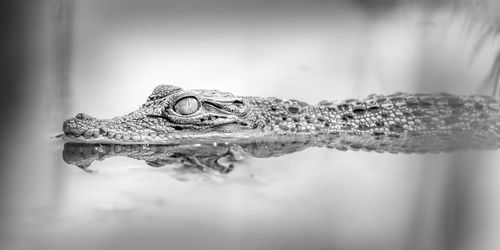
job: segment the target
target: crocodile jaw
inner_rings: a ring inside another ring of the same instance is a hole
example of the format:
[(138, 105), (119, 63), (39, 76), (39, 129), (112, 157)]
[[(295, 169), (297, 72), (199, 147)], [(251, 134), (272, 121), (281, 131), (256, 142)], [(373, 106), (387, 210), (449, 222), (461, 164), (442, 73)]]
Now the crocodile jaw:
[(98, 119), (82, 113), (73, 118), (66, 120), (63, 124), (64, 139), (68, 141), (74, 142), (94, 144), (176, 144), (187, 141), (197, 141), (234, 138), (248, 138), (264, 134), (254, 130), (243, 124), (235, 123), (221, 124), (217, 126), (197, 127), (178, 127), (168, 123), (165, 119), (156, 117), (149, 117), (138, 112), (135, 112), (128, 115), (111, 119)]

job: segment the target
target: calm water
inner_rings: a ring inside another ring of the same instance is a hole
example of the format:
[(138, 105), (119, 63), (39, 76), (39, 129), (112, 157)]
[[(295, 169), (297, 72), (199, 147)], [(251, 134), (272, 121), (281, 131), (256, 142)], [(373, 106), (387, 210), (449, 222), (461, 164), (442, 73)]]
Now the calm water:
[[(471, 61), (474, 34), (463, 36), (461, 13), (453, 13), (446, 6), (427, 13), (415, 7), (399, 8), (378, 14), (349, 4), (329, 4), (319, 1), (313, 4), (269, 4), (263, 3), (187, 4), (149, 0), (142, 4), (132, 1), (74, 1), (70, 40), (51, 25), (52, 5), (45, 6), (39, 25), (49, 31), (40, 33), (39, 53), (34, 60), (39, 69), (32, 77), (29, 94), (32, 104), (23, 108), (23, 119), (13, 136), (14, 140), (2, 148), (11, 156), (2, 162), (5, 168), (3, 205), (6, 209), (2, 232), (1, 249), (367, 249), (475, 249), (497, 249), (500, 242), (497, 236), (500, 229), (500, 156), (498, 151), (419, 155), (400, 155), (359, 152), (344, 152), (323, 148), (312, 148), (279, 157), (241, 160), (229, 174), (183, 167), (178, 163), (157, 168), (127, 157), (116, 157), (96, 162), (85, 171), (62, 160), (63, 142), (49, 137), (57, 135), (64, 120), (82, 111), (103, 119), (124, 114), (137, 108), (158, 83), (176, 84), (186, 89), (213, 88), (240, 95), (277, 96), (315, 103), (323, 99), (337, 99), (400, 91), (478, 93), (492, 61), (491, 50), (482, 51)], [(59, 43), (69, 46), (61, 52)]]
[(48, 142), (33, 142), (22, 146), (25, 157), (16, 161), (18, 165), (14, 196), (10, 197), (12, 204), (10, 247), (20, 249), (66, 249), (70, 244), (72, 249), (135, 249), (147, 246), (151, 249), (407, 249), (421, 249), (458, 243), (457, 238), (475, 246), (478, 240), (488, 239), (488, 234), (475, 234), (475, 228), (495, 228), (497, 187), (495, 183), (500, 173), (493, 162), (498, 161), (498, 152), (424, 155), (400, 155), (359, 152), (344, 152), (322, 148), (310, 148), (303, 151), (274, 158), (240, 160), (230, 174), (224, 174), (208, 169), (204, 171), (175, 164), (154, 168), (140, 161), (124, 157), (117, 157), (95, 162), (86, 172), (76, 166), (65, 163), (62, 157), (63, 142), (56, 140)]

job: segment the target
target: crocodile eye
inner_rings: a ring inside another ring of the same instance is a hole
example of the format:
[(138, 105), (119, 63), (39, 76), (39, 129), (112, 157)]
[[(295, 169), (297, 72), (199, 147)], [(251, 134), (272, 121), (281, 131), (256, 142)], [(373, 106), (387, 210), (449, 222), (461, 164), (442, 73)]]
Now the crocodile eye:
[(176, 112), (182, 115), (189, 115), (195, 113), (199, 108), (199, 103), (197, 99), (193, 97), (184, 97), (176, 102), (174, 108)]

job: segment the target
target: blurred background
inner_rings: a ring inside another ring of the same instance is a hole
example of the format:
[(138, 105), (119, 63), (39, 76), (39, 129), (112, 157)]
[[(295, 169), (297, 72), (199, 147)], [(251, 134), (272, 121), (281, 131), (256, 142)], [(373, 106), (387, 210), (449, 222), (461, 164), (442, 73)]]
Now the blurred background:
[(0, 87), (1, 185), (0, 249), (385, 249), (471, 249), (478, 250), (497, 249), (500, 244), (500, 186), (499, 153), (495, 151), (426, 155), (399, 155), (336, 151), (316, 148), (277, 158), (251, 160), (238, 167), (231, 175), (179, 174), (170, 168), (154, 169), (130, 159), (113, 159), (93, 165), (98, 172), (91, 175), (66, 164), (61, 159), (62, 143), (52, 137), (60, 133), (63, 121), (79, 112), (87, 113), (99, 118), (109, 118), (136, 110), (157, 84), (173, 84), (186, 89), (216, 89), (249, 96), (275, 96), (315, 103), (325, 99), (343, 99), (365, 96), (372, 93), (387, 94), (399, 91), (492, 94), (499, 65), (497, 33), (500, 27), (500, 9), (495, 0), (351, 0), (330, 1), (196, 0), (171, 1), (149, 0), (28, 0), (5, 2), (2, 12), (2, 79)]

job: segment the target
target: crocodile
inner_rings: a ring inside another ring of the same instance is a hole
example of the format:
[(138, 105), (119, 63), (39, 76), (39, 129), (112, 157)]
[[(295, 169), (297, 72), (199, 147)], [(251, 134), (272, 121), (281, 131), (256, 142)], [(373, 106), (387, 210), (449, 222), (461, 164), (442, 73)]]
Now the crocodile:
[(407, 153), (439, 152), (475, 148), (498, 148), (500, 144), (500, 101), (492, 97), (477, 95), (456, 95), (444, 93), (416, 94), (398, 92), (390, 95), (381, 95), (373, 94), (363, 98), (338, 101), (322, 101), (315, 105), (292, 99), (288, 100), (272, 97), (237, 96), (230, 93), (216, 90), (187, 90), (171, 85), (161, 85), (156, 87), (146, 100), (137, 110), (125, 115), (109, 119), (100, 119), (81, 113), (63, 123), (63, 136), (67, 141), (94, 144), (109, 144), (176, 145), (189, 143), (236, 142), (247, 139), (270, 138), (300, 138), (305, 141), (310, 141), (311, 146), (329, 147), (341, 150), (363, 150), (376, 152)]

